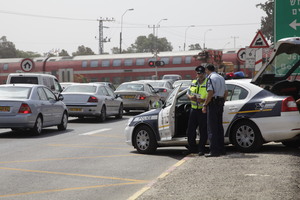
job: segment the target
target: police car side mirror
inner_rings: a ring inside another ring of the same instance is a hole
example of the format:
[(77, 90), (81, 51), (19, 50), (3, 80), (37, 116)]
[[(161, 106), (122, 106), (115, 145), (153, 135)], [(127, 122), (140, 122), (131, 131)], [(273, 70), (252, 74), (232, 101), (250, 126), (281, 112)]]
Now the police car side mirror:
[(157, 108), (162, 108), (163, 107), (163, 103), (160, 99), (159, 101), (157, 101), (153, 103), (152, 104), (152, 108), (159, 109)]

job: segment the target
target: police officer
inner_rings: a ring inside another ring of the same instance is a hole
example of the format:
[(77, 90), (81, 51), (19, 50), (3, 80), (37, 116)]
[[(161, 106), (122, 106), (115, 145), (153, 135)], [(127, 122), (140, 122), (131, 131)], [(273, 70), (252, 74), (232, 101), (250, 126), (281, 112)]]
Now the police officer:
[(208, 136), (210, 143), (210, 153), (204, 156), (207, 157), (217, 157), (225, 153), (224, 144), (224, 140), (223, 117), (223, 109), (226, 97), (228, 93), (225, 83), (225, 79), (221, 76), (215, 72), (215, 68), (213, 64), (209, 64), (205, 66), (205, 71), (208, 76), (207, 79), (207, 89), (208, 95), (204, 103), (202, 111), (205, 113), (207, 112)]
[[(191, 102), (191, 108), (188, 125), (187, 132), (188, 139), (189, 149), (188, 153), (196, 153), (200, 156), (204, 155), (205, 149), (205, 145), (207, 141), (207, 114), (202, 112), (203, 104), (207, 96), (206, 85), (207, 81), (204, 67), (200, 65), (200, 66), (196, 67), (195, 70), (197, 74), (197, 79), (192, 81), (192, 84), (187, 92), (187, 95)], [(196, 131), (197, 127), (199, 127), (200, 133), (200, 139), (198, 147), (197, 148), (196, 139)]]

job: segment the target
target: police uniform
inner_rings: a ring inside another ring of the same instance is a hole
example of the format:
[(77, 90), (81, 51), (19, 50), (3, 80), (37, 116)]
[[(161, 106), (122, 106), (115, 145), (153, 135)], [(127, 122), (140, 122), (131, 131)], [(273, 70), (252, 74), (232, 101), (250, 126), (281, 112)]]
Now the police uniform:
[[(187, 133), (188, 138), (189, 150), (190, 153), (195, 153), (199, 152), (204, 153), (205, 151), (205, 145), (207, 141), (207, 114), (202, 112), (203, 104), (203, 102), (198, 102), (191, 100), (191, 109), (189, 117)], [(206, 88), (207, 79), (205, 78), (203, 82), (200, 84), (198, 80), (193, 80), (191, 85), (187, 93), (187, 94), (192, 96), (196, 96), (199, 98), (204, 99), (207, 97), (207, 93)], [(196, 139), (196, 131), (197, 127), (199, 127), (200, 133), (200, 139), (198, 147), (197, 148)], [(201, 65), (202, 69), (198, 72), (202, 73), (205, 73), (205, 69)], [(198, 67), (197, 66), (196, 70), (197, 72)]]
[(225, 79), (221, 76), (215, 72), (213, 70), (207, 78), (208, 79), (207, 84), (207, 91), (212, 90), (213, 92), (213, 96), (211, 100), (208, 104), (207, 107), (208, 136), (210, 143), (210, 156), (217, 156), (221, 155), (225, 153), (224, 144), (224, 138), (223, 117), (224, 103), (225, 101), (224, 96), (225, 92), (227, 89), (225, 83)]

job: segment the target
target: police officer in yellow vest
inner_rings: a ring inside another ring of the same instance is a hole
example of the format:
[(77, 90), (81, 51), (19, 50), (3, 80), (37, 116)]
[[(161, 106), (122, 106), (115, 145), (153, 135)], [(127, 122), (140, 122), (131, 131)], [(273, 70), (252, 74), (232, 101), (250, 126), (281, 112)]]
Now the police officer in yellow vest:
[[(191, 102), (191, 110), (190, 112), (187, 133), (188, 139), (189, 149), (188, 153), (198, 153), (200, 157), (201, 156), (204, 155), (205, 151), (205, 145), (207, 141), (207, 114), (202, 112), (203, 104), (207, 96), (206, 84), (207, 82), (205, 71), (204, 67), (200, 65), (200, 66), (196, 67), (195, 70), (197, 74), (197, 79), (192, 81), (192, 84), (189, 89), (187, 93), (187, 95)], [(199, 127), (200, 135), (200, 140), (198, 145), (197, 147), (196, 140), (196, 131), (197, 127)]]

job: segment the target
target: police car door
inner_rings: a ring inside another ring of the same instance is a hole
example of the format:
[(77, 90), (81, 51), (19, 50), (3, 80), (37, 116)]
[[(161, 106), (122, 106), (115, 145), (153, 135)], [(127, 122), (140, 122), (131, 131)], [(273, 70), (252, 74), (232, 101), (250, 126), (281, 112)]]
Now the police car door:
[(223, 123), (224, 131), (225, 133), (227, 129), (231, 122), (234, 118), (235, 116), (245, 104), (248, 101), (247, 98), (249, 92), (246, 89), (234, 84), (225, 84), (227, 85), (228, 93), (227, 101), (225, 103), (223, 115)]
[(164, 108), (160, 111), (158, 118), (158, 127), (160, 136), (162, 141), (171, 140), (175, 133), (175, 109), (177, 97), (178, 92), (180, 88), (180, 86), (178, 86), (171, 92), (165, 103), (165, 104)]

